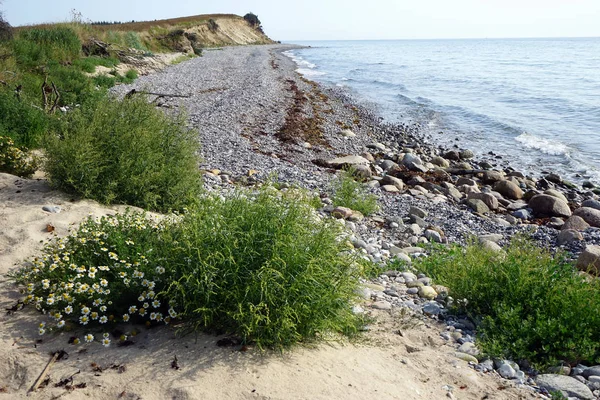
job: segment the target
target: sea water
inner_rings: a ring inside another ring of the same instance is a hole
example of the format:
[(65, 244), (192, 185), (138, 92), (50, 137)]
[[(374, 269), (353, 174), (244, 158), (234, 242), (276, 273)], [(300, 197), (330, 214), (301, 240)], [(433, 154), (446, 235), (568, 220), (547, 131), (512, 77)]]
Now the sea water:
[(433, 141), (450, 147), (456, 144), (481, 154), (494, 152), (524, 172), (536, 175), (543, 171), (560, 173), (564, 178), (581, 183), (587, 179), (600, 185), (600, 38), (547, 39), (423, 40), (294, 42), (309, 47), (287, 52), (297, 63), (299, 73), (320, 83), (346, 87), (357, 99), (372, 104), (388, 122), (412, 122), (421, 124), (424, 135), (431, 135)]

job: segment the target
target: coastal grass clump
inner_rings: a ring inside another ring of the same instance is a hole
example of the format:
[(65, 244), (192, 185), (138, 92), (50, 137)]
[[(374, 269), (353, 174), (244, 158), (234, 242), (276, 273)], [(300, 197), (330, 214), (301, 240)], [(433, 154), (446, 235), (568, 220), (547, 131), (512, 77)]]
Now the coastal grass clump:
[(341, 172), (333, 183), (333, 195), (332, 200), (334, 206), (340, 206), (349, 208), (353, 210), (358, 211), (367, 216), (377, 211), (379, 207), (376, 195), (370, 193), (364, 184), (355, 180), (355, 175), (353, 169), (349, 169)]
[(38, 159), (28, 152), (28, 148), (22, 147), (20, 148), (16, 146), (11, 138), (6, 136), (0, 136), (0, 172), (7, 173), (26, 178), (31, 177), (36, 171), (39, 165)]
[(215, 196), (204, 199), (196, 211), (186, 214), (181, 225), (184, 230), (179, 246), (184, 262), (177, 265), (174, 274), (178, 279), (173, 282), (168, 292), (176, 302), (194, 329), (234, 333), (245, 342), (254, 341), (258, 346), (282, 347), (316, 338), (328, 332), (335, 332), (349, 335), (357, 332), (362, 321), (352, 313), (351, 306), (362, 270), (356, 259), (347, 250), (342, 229), (333, 219), (321, 219), (315, 212), (309, 196), (299, 196), (291, 192), (279, 192), (271, 186), (256, 192), (237, 191), (235, 195), (225, 199)]
[[(41, 256), (33, 258), (11, 277), (20, 285), (25, 296), (23, 302), (31, 305), (47, 316), (39, 325), (39, 334), (82, 327), (86, 330), (82, 338), (88, 343), (98, 338), (107, 347), (111, 341), (107, 332), (113, 331), (115, 323), (134, 322), (152, 324), (167, 324), (178, 315), (172, 304), (164, 296), (163, 292), (171, 280), (169, 272), (163, 265), (163, 256), (167, 254), (172, 243), (164, 240), (164, 231), (168, 228), (170, 220), (156, 221), (143, 214), (129, 212), (121, 215), (102, 217), (99, 221), (88, 217), (77, 230), (67, 237), (54, 240), (45, 247)], [(105, 331), (102, 340), (97, 332)]]
[(32, 106), (26, 102), (19, 100), (15, 94), (10, 92), (0, 92), (0, 135), (9, 136), (17, 147), (24, 147), (35, 148), (41, 145), (42, 139), (48, 128), (50, 123), (48, 116), (40, 109)]
[(66, 114), (54, 131), (45, 141), (46, 157), (45, 170), (52, 185), (67, 192), (86, 198), (93, 199), (105, 204), (115, 203), (132, 205), (157, 211), (179, 210), (194, 203), (200, 194), (201, 178), (198, 166), (199, 160), (197, 155), (199, 144), (195, 133), (187, 127), (183, 115), (171, 117), (157, 109), (142, 96), (119, 100), (105, 96), (91, 104), (87, 104)]
[(359, 260), (349, 252), (344, 242), (345, 233), (334, 220), (319, 217), (304, 194), (293, 191), (280, 191), (268, 186), (254, 191), (238, 191), (229, 197), (207, 196), (184, 213), (159, 218), (136, 212), (87, 220), (69, 237), (52, 240), (40, 256), (31, 260), (11, 277), (22, 287), (25, 303), (33, 305), (45, 315), (39, 334), (68, 329), (90, 341), (124, 323), (134, 322), (152, 325), (168, 323), (175, 319), (186, 324), (189, 329), (236, 335), (245, 343), (254, 343), (261, 347), (281, 348), (323, 337), (329, 333), (354, 335), (365, 322), (351, 311), (362, 269)]
[(600, 281), (580, 275), (562, 254), (553, 255), (547, 250), (538, 247), (522, 237), (518, 237), (505, 249), (505, 253), (497, 253), (485, 249), (473, 242), (465, 248), (454, 246), (440, 248), (429, 257), (420, 259), (414, 267), (429, 275), (438, 283), (449, 287), (451, 296), (455, 299), (465, 299), (459, 310), (482, 322), (479, 327), (479, 343), (488, 355), (528, 361), (541, 368), (557, 365), (559, 361), (574, 365), (580, 362), (595, 364), (600, 363), (600, 343), (597, 336), (600, 331)]

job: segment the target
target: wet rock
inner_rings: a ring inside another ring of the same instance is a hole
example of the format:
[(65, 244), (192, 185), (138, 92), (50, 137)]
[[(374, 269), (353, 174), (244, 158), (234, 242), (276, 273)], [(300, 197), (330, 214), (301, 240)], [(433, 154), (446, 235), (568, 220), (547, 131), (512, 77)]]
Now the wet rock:
[(593, 400), (595, 397), (591, 391), (586, 385), (571, 377), (562, 375), (552, 374), (544, 374), (538, 376), (535, 380), (537, 385), (551, 392), (558, 391), (563, 391), (569, 396), (571, 396), (586, 400)]
[(578, 209), (572, 214), (580, 217), (592, 227), (600, 227), (600, 211), (594, 208), (588, 207), (582, 207)]
[(519, 186), (512, 182), (507, 180), (503, 180), (498, 182), (494, 185), (494, 190), (498, 192), (508, 199), (517, 200), (521, 199), (523, 196), (523, 192)]
[(576, 265), (577, 268), (583, 271), (589, 271), (596, 275), (600, 275), (600, 246), (594, 245), (588, 245), (581, 253), (578, 258)]
[(567, 202), (564, 201), (557, 197), (545, 194), (535, 195), (530, 201), (528, 205), (533, 211), (534, 215), (550, 217), (554, 216), (561, 217), (570, 217), (572, 214)]

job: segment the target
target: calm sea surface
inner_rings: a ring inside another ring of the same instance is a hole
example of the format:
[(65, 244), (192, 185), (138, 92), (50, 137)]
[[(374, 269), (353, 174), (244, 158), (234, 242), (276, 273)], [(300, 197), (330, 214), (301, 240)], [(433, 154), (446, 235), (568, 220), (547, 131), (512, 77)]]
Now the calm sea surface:
[(435, 141), (454, 145), (459, 137), (461, 146), (482, 154), (491, 151), (504, 156), (513, 165), (527, 172), (554, 171), (573, 181), (591, 180), (600, 184), (600, 38), (575, 39), (522, 39), (440, 40), (296, 42), (311, 47), (286, 53), (298, 63), (298, 71), (310, 79), (330, 85), (346, 86), (358, 99), (375, 104), (383, 117), (391, 122), (419, 122)]

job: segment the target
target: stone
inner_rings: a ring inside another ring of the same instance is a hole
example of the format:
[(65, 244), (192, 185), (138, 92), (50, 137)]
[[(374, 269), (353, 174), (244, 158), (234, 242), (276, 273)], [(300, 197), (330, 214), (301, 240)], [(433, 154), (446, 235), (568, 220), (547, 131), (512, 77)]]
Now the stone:
[(565, 230), (570, 229), (580, 231), (584, 231), (591, 226), (584, 220), (584, 219), (579, 216), (575, 215), (573, 215), (562, 225), (561, 229)]
[(353, 131), (349, 129), (345, 129), (340, 132), (341, 135), (345, 137), (350, 138), (356, 137), (356, 135)]
[(483, 176), (482, 179), (484, 183), (493, 183), (501, 181), (505, 180), (504, 179), (504, 175), (502, 172), (496, 171), (490, 170), (492, 171), (487, 171), (483, 172)]
[(392, 185), (397, 187), (400, 191), (404, 190), (405, 186), (403, 181), (400, 179), (389, 175), (385, 175), (381, 180), (381, 184), (386, 185)]
[(511, 212), (525, 208), (527, 208), (528, 205), (527, 202), (526, 202), (522, 200), (516, 200), (518, 201), (510, 202), (506, 207), (507, 211)]
[(588, 199), (584, 201), (583, 200), (582, 207), (586, 207), (593, 208), (599, 210), (600, 210), (600, 201), (598, 200), (592, 199)]
[(567, 395), (579, 398), (585, 400), (593, 400), (595, 397), (591, 391), (586, 385), (571, 377), (562, 375), (552, 374), (541, 374), (535, 380), (537, 385), (551, 392), (560, 391), (564, 391)]
[(332, 216), (337, 219), (346, 219), (352, 216), (353, 212), (350, 208), (338, 206), (331, 213)]
[(424, 314), (431, 316), (437, 316), (441, 314), (442, 312), (442, 307), (436, 302), (432, 301), (424, 305), (422, 310)]
[(469, 199), (466, 201), (466, 205), (470, 207), (471, 209), (477, 213), (482, 214), (488, 213), (490, 210), (483, 200), (477, 199)]
[(459, 352), (455, 352), (455, 357), (464, 361), (469, 362), (478, 363), (478, 362), (477, 358), (469, 354)]
[(464, 185), (471, 186), (476, 186), (477, 184), (475, 180), (469, 178), (463, 177), (459, 177), (457, 181), (456, 182), (456, 186), (460, 186)]
[(357, 222), (361, 221), (365, 218), (363, 214), (361, 212), (354, 210), (353, 210), (351, 215), (349, 216), (347, 220), (353, 222)]
[(373, 303), (371, 306), (372, 308), (380, 310), (391, 310), (392, 306), (390, 302), (383, 300), (382, 301), (378, 301)]
[(384, 192), (391, 193), (399, 193), (400, 191), (397, 186), (393, 185), (384, 185), (380, 187)]
[(566, 203), (568, 203), (568, 199), (559, 191), (554, 189), (549, 189), (545, 191), (544, 190), (544, 194), (559, 198), (560, 199)]
[(347, 167), (354, 167), (358, 165), (363, 165), (367, 166), (371, 163), (367, 159), (361, 156), (351, 155), (349, 156), (341, 157), (326, 161), (326, 164), (330, 167), (340, 169)]
[(424, 217), (428, 216), (428, 212), (420, 208), (413, 206), (412, 205), (409, 209), (409, 215), (413, 215), (417, 216), (421, 218), (426, 218)]
[(480, 354), (480, 352), (477, 348), (474, 343), (470, 342), (464, 342), (458, 349), (458, 351), (464, 353), (476, 356)]
[(576, 266), (579, 270), (585, 271), (589, 271), (595, 275), (600, 276), (600, 246), (594, 245), (588, 245), (580, 254), (577, 261)]
[(500, 242), (503, 238), (503, 235), (501, 234), (485, 234), (478, 236), (479, 241), (480, 240), (488, 240), (493, 242), (496, 243)]
[(62, 210), (60, 206), (53, 206), (47, 205), (42, 207), (42, 210), (51, 213), (60, 213)]
[(566, 202), (557, 197), (545, 194), (540, 194), (532, 197), (528, 204), (528, 205), (533, 211), (534, 215), (545, 217), (570, 217), (572, 214), (571, 210)]
[(421, 282), (417, 280), (411, 280), (406, 282), (406, 286), (409, 288), (420, 288), (424, 286), (425, 285)]
[(449, 161), (440, 156), (436, 156), (431, 159), (431, 163), (435, 165), (436, 166), (443, 168), (448, 168), (450, 165)]
[(585, 377), (586, 379), (590, 377), (591, 376), (600, 376), (600, 365), (596, 365), (585, 369), (584, 370), (581, 375)]
[(480, 243), (483, 248), (494, 252), (501, 252), (502, 250), (501, 246), (500, 246), (496, 243), (489, 240), (483, 239), (484, 240), (480, 240)]
[(567, 244), (569, 244), (576, 241), (582, 241), (583, 239), (583, 235), (579, 232), (576, 230), (571, 229), (567, 229), (565, 230), (561, 230), (557, 237), (557, 244), (560, 246)]
[(367, 180), (371, 178), (373, 174), (369, 166), (367, 165), (358, 164), (358, 165), (353, 166), (352, 175), (355, 177), (365, 180)]
[(503, 196), (509, 199), (516, 200), (520, 200), (523, 196), (523, 192), (519, 186), (512, 182), (507, 180), (497, 181), (494, 186), (494, 190), (498, 192)]
[(412, 260), (407, 254), (400, 252), (396, 254), (395, 253), (395, 258), (407, 264), (411, 264), (412, 262)]
[(439, 232), (429, 229), (424, 232), (424, 236), (431, 242), (440, 243), (444, 242)]
[(513, 217), (523, 220), (528, 220), (532, 218), (532, 213), (528, 210), (530, 209), (522, 209), (514, 212), (512, 214)]
[(476, 193), (472, 192), (474, 193), (469, 193), (467, 196), (468, 199), (478, 199), (483, 201), (490, 210), (495, 210), (497, 209), (499, 205), (498, 200), (495, 196), (489, 193)]
[(471, 159), (474, 157), (474, 153), (470, 150), (466, 149), (468, 150), (463, 150), (459, 153), (460, 159), (464, 160)]
[(553, 183), (560, 184), (564, 181), (562, 179), (558, 174), (552, 173), (548, 174), (544, 177), (547, 181), (548, 181)]
[(508, 379), (512, 379), (516, 377), (516, 371), (510, 364), (506, 363), (500, 366), (497, 371), (503, 378)]
[(460, 159), (460, 154), (459, 152), (455, 150), (452, 150), (447, 152), (443, 155), (446, 159), (454, 161), (459, 161)]
[[(436, 298), (438, 294), (437, 293), (432, 287), (428, 286), (420, 286), (418, 290), (418, 293), (419, 297), (424, 298), (430, 300), (432, 300)], [(414, 281), (417, 282), (422, 283), (418, 281)]]
[(578, 209), (572, 214), (580, 217), (592, 227), (600, 227), (600, 210), (594, 208), (588, 207), (582, 207)]
[(391, 160), (383, 160), (379, 165), (383, 170), (384, 171), (386, 172), (392, 169), (398, 168), (398, 164)]

